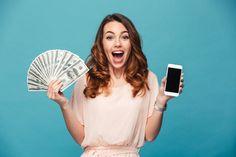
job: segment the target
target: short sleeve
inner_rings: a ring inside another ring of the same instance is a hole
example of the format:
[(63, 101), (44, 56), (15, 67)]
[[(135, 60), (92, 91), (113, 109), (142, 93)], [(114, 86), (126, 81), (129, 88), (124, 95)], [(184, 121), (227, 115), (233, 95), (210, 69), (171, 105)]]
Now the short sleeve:
[(148, 111), (148, 118), (151, 117), (154, 109), (154, 105), (158, 94), (159, 90), (158, 80), (157, 77), (153, 72), (149, 71), (148, 80), (148, 84), (150, 91), (149, 95), (150, 94), (149, 108)]
[(82, 77), (78, 80), (77, 81), (74, 87), (71, 98), (69, 102), (69, 103), (72, 107), (72, 109), (81, 125), (84, 125), (84, 105), (83, 100), (84, 102), (85, 97), (83, 93), (83, 91), (86, 86), (85, 81), (86, 83), (85, 76), (84, 76)]

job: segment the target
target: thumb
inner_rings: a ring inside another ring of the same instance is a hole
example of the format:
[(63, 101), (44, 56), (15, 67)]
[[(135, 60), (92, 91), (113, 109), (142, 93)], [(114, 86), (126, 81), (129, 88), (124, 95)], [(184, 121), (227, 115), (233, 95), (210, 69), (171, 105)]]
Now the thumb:
[(164, 88), (166, 83), (166, 76), (161, 80), (161, 84), (160, 88)]

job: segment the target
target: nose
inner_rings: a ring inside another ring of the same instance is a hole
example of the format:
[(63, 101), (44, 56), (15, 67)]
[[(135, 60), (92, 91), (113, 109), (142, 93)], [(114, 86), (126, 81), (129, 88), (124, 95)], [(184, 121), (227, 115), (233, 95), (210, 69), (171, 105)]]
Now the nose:
[(121, 45), (120, 39), (118, 37), (115, 41), (115, 45), (116, 47), (120, 47)]

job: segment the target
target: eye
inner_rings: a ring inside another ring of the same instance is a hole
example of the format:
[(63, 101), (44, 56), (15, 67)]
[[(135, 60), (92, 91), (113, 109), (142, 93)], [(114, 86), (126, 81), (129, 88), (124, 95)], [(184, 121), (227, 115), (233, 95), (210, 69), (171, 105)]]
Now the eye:
[(122, 39), (127, 40), (129, 39), (129, 35), (124, 35), (123, 34)]
[(109, 35), (107, 36), (106, 37), (107, 40), (112, 40), (114, 37), (110, 35)]

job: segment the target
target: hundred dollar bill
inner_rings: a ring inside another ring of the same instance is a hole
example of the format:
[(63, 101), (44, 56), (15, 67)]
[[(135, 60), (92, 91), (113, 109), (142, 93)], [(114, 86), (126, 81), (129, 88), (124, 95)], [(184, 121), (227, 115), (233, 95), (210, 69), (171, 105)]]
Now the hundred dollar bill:
[(62, 90), (63, 91), (76, 81), (79, 78), (83, 75), (89, 70), (82, 59), (77, 55), (69, 51), (56, 49), (57, 50), (49, 50), (37, 56), (33, 61), (30, 66), (28, 70), (27, 79), (28, 90), (31, 91), (46, 91), (48, 88), (49, 83), (53, 80), (61, 80), (63, 81), (63, 85)]
[(28, 91), (47, 91), (48, 89), (48, 87), (46, 87), (43, 85), (37, 84), (33, 82), (28, 82)]
[(61, 89), (62, 92), (77, 80), (81, 77), (88, 72), (89, 69), (88, 68), (84, 63), (82, 60), (80, 60), (78, 61), (65, 71), (62, 73), (61, 74), (58, 78), (58, 79), (62, 81), (63, 85), (63, 87)]

